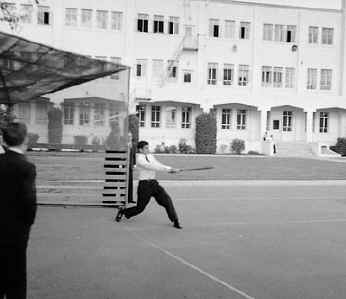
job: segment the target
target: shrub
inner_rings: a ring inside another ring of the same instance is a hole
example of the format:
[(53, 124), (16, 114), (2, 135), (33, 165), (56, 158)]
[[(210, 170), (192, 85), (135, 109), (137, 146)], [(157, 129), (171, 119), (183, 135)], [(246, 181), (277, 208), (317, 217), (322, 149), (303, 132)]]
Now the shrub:
[(336, 145), (332, 147), (330, 147), (330, 148), (343, 156), (346, 156), (346, 138), (338, 138), (337, 141)]
[(62, 140), (63, 132), (63, 125), (62, 121), (63, 117), (63, 114), (60, 108), (56, 107), (53, 107), (48, 113), (48, 142), (54, 144), (61, 144)]
[(101, 140), (100, 137), (96, 136), (94, 136), (91, 142), (92, 145), (99, 146), (101, 144)]
[(193, 146), (191, 146), (186, 143), (186, 139), (180, 139), (178, 146), (179, 152), (183, 154), (189, 154), (194, 152), (193, 148), (191, 147)]
[(195, 137), (196, 149), (197, 153), (204, 154), (216, 154), (216, 131), (217, 131), (215, 114), (211, 112), (212, 113), (204, 113), (200, 115), (196, 118), (196, 133)]
[(134, 148), (136, 148), (137, 144), (139, 140), (139, 120), (136, 114), (131, 114), (128, 116), (128, 120), (129, 132), (131, 132), (132, 136), (132, 143)]
[(261, 154), (260, 153), (256, 151), (250, 150), (249, 152), (248, 150), (248, 155), (263, 155)]
[(238, 139), (234, 139), (231, 144), (231, 148), (232, 152), (238, 154), (238, 155), (242, 153), (245, 149), (245, 144), (244, 140)]
[(222, 153), (226, 153), (226, 152), (228, 148), (229, 147), (225, 144), (222, 144), (220, 147), (220, 152)]
[(172, 145), (168, 147), (168, 153), (178, 153), (178, 147), (176, 145)]
[(33, 147), (37, 144), (37, 142), (39, 139), (39, 135), (35, 133), (28, 133), (28, 147), (29, 149)]
[(87, 136), (81, 135), (76, 135), (78, 136), (74, 136), (74, 144), (78, 146), (82, 146), (87, 144)]

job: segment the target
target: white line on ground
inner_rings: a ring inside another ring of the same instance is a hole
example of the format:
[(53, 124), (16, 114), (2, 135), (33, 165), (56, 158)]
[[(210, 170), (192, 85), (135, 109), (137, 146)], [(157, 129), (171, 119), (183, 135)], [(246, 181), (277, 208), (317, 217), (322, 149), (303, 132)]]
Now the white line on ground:
[(124, 228), (131, 233), (139, 240), (158, 250), (186, 266), (198, 272), (204, 276), (221, 285), (233, 292), (234, 292), (243, 297), (247, 299), (255, 299), (255, 298), (242, 291), (226, 282), (207, 272), (196, 266), (184, 259), (159, 246), (154, 243), (139, 236), (136, 232), (129, 228)]

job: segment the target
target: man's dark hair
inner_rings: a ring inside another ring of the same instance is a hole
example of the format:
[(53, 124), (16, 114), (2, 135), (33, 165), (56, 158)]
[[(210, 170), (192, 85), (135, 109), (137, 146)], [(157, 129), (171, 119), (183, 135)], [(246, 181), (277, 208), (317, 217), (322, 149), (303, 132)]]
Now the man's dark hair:
[(13, 122), (8, 124), (3, 129), (3, 139), (6, 144), (11, 147), (12, 146), (19, 146), (23, 144), (27, 135), (27, 126), (23, 123), (17, 122)]
[(146, 141), (139, 141), (137, 145), (137, 148), (138, 150), (143, 148), (147, 145), (148, 145), (150, 144)]

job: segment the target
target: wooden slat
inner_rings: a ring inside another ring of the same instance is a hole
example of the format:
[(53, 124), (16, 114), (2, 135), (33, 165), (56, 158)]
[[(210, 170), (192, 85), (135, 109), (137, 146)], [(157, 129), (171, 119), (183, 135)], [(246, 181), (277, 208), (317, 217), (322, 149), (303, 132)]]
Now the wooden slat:
[(127, 179), (127, 175), (126, 174), (120, 175), (113, 175), (107, 174), (107, 179), (120, 180), (125, 180)]
[(119, 154), (123, 153), (127, 154), (127, 151), (121, 150), (107, 150), (104, 152), (108, 153)]
[(120, 171), (123, 172), (127, 170), (127, 167), (122, 167), (125, 165), (118, 165), (112, 164), (114, 165), (110, 164), (104, 164), (104, 168), (113, 169), (116, 171)]
[(103, 197), (113, 197), (117, 199), (123, 198), (127, 196), (126, 195), (125, 193), (119, 193), (112, 191), (108, 191), (110, 192), (105, 192), (103, 193)]
[(114, 182), (110, 183), (106, 182), (104, 185), (104, 188), (126, 188), (127, 184), (125, 180), (124, 182)]
[(105, 161), (107, 161), (107, 164), (112, 165), (123, 165), (127, 166), (128, 163), (126, 159), (111, 159), (113, 158), (107, 159), (106, 157)]
[(104, 204), (112, 204), (117, 205), (121, 204), (121, 205), (125, 204), (125, 201), (117, 201), (109, 200), (105, 200), (101, 202)]
[(117, 183), (125, 182), (126, 184), (126, 179), (122, 178), (123, 179), (118, 179), (106, 178), (105, 181), (105, 183), (114, 183), (112, 184)]
[(117, 169), (113, 171), (106, 171), (106, 175), (121, 175), (126, 176), (127, 170), (125, 169)]

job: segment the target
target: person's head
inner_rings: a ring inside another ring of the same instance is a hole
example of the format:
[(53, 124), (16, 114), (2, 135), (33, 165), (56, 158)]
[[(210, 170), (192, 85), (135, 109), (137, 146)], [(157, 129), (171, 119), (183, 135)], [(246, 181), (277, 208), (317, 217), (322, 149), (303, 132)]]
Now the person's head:
[(149, 152), (149, 143), (146, 141), (139, 141), (137, 145), (137, 148), (140, 153), (148, 154)]
[(20, 147), (24, 150), (26, 150), (26, 148), (28, 140), (27, 127), (24, 123), (16, 122), (11, 122), (5, 126), (2, 131), (3, 131), (3, 140), (7, 146), (12, 147)]

